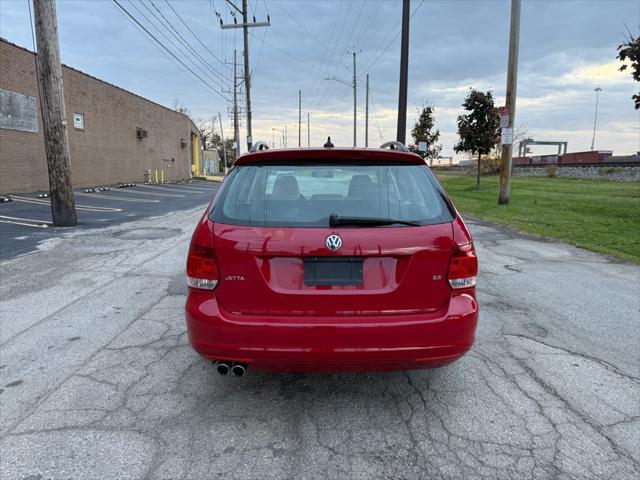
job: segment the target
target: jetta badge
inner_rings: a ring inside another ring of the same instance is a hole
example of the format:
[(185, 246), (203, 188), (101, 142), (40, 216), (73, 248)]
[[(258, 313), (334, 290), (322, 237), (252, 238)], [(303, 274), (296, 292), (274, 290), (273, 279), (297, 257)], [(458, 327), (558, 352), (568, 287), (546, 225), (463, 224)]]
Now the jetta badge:
[(334, 234), (333, 234), (329, 236), (328, 236), (325, 243), (327, 248), (330, 250), (336, 250), (340, 248), (342, 244), (342, 240), (338, 235)]

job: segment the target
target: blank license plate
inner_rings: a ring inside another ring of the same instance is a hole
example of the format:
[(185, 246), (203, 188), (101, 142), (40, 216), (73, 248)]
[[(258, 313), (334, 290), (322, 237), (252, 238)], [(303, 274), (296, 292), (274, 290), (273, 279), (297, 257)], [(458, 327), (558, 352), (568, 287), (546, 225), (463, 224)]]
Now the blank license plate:
[(304, 283), (309, 286), (326, 285), (361, 285), (363, 282), (363, 262), (362, 258), (354, 257), (336, 257), (324, 258), (314, 257), (304, 259)]

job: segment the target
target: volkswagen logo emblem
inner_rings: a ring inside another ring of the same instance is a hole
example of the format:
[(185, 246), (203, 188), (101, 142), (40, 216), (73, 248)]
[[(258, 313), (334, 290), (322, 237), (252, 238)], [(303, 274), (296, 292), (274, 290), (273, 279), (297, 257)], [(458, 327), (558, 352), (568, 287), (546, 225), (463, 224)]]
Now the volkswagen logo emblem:
[(328, 236), (325, 243), (326, 247), (330, 250), (336, 250), (340, 248), (342, 244), (342, 240), (338, 235), (334, 234), (333, 234), (329, 236)]

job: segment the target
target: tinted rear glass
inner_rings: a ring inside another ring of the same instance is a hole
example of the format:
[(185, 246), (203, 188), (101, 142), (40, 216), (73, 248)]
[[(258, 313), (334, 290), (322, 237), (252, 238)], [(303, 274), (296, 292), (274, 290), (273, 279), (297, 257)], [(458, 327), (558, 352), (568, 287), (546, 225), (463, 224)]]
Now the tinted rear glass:
[(307, 227), (328, 227), (330, 214), (335, 214), (339, 216), (393, 219), (416, 222), (425, 225), (448, 222), (453, 218), (439, 186), (426, 166), (416, 165), (345, 165), (328, 164), (324, 165), (254, 165), (240, 166), (233, 170), (212, 212), (212, 220), (222, 223), (253, 226)]

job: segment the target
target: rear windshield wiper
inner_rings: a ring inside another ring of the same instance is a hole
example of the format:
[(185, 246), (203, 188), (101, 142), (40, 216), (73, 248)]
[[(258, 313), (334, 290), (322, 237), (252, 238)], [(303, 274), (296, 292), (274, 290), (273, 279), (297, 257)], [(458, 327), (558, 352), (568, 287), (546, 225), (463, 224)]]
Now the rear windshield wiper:
[(365, 227), (370, 226), (372, 227), (377, 226), (382, 226), (398, 224), (413, 226), (422, 226), (422, 224), (418, 222), (387, 218), (354, 217), (344, 216), (339, 216), (336, 214), (331, 214), (329, 217), (329, 224), (331, 227), (342, 226), (361, 226)]

